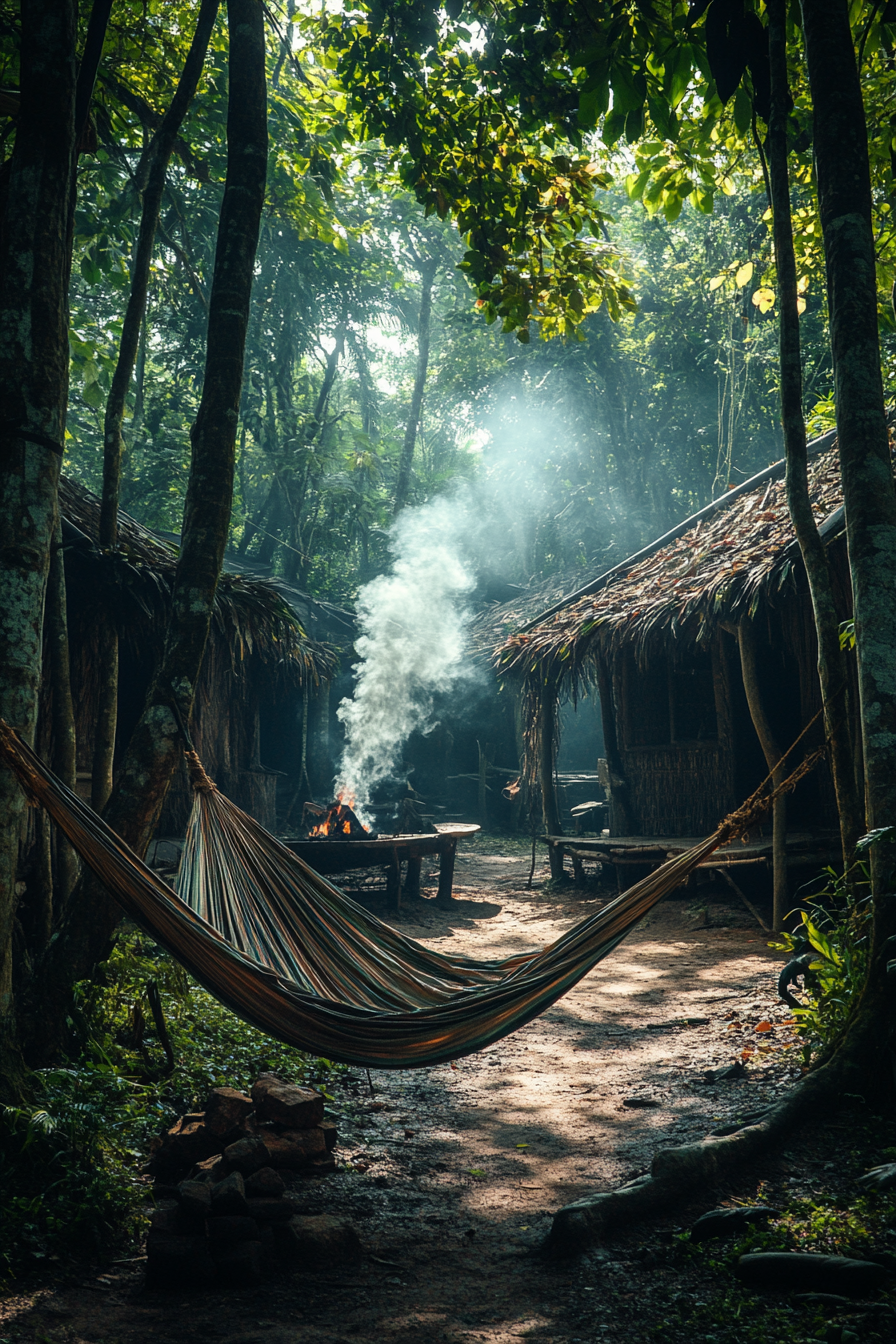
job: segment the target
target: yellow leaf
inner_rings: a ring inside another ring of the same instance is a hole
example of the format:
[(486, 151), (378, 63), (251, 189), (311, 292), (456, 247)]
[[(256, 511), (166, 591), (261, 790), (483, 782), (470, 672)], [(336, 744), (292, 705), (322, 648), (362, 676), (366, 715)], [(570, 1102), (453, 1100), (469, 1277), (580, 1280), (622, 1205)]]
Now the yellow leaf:
[(754, 306), (756, 306), (763, 315), (769, 311), (774, 306), (775, 300), (775, 294), (772, 289), (765, 287), (761, 287), (753, 293), (751, 300)]
[(797, 290), (799, 294), (804, 294), (808, 291), (809, 285), (809, 278), (806, 274), (799, 278), (797, 286)]
[(806, 311), (807, 303), (804, 297), (798, 297), (797, 304), (798, 314), (802, 314)]
[(715, 276), (709, 283), (709, 287), (710, 293), (721, 287), (724, 282), (725, 278), (724, 276)]
[(726, 176), (722, 178), (720, 183), (723, 193), (730, 196), (735, 194), (736, 190), (736, 186), (730, 177)]
[(738, 287), (742, 287), (750, 281), (753, 275), (754, 267), (752, 262), (748, 261), (739, 267), (736, 273), (735, 282)]

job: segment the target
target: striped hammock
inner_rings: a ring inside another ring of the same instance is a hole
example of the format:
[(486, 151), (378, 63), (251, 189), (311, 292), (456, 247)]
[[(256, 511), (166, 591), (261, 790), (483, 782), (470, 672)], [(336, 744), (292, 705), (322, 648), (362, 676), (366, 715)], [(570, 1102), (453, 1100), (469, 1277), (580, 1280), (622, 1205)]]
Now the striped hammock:
[[(705, 840), (667, 863), (546, 947), (501, 960), (481, 961), (432, 951), (374, 917), (310, 867), (220, 793), (206, 777), (194, 754), (188, 754), (196, 792), (176, 891), (163, 881), (0, 720), (0, 753), (33, 801), (40, 803), (128, 915), (188, 970), (210, 993), (262, 1032), (317, 1056), (371, 1068), (413, 1068), (445, 1062), (475, 1052), (513, 1032), (546, 1010), (610, 953), (641, 918), (717, 848), (743, 832), (768, 808), (772, 798), (761, 790)], [(790, 789), (818, 757), (815, 752), (786, 781)]]

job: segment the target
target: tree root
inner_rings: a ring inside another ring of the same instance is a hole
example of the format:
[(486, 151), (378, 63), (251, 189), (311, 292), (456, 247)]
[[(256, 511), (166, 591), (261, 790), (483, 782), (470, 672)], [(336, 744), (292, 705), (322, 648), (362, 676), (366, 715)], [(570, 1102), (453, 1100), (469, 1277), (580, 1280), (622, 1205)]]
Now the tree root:
[(650, 1173), (612, 1191), (593, 1193), (564, 1207), (555, 1214), (546, 1247), (547, 1252), (558, 1257), (579, 1253), (612, 1227), (652, 1215), (696, 1190), (713, 1186), (732, 1169), (760, 1155), (821, 1106), (832, 1101), (842, 1089), (846, 1072), (853, 1073), (839, 1054), (800, 1081), (791, 1093), (773, 1105), (762, 1119), (724, 1137), (710, 1136), (697, 1143), (663, 1150), (654, 1155)]

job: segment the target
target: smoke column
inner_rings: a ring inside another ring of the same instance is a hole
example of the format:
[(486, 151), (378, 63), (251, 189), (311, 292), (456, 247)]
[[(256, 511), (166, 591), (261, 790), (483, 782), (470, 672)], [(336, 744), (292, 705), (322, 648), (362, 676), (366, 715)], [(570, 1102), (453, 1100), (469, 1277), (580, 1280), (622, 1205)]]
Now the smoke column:
[(390, 548), (394, 557), (391, 572), (372, 580), (359, 593), (358, 616), (361, 633), (355, 646), (360, 656), (353, 699), (344, 699), (337, 712), (345, 728), (345, 746), (337, 780), (337, 791), (355, 799), (354, 808), (368, 824), (365, 809), (375, 785), (394, 774), (401, 749), (414, 730), (425, 730), (430, 722), (434, 696), (449, 689), (464, 673), (463, 660), (467, 597), (476, 582), (460, 555), (463, 509), (456, 497), (437, 499), (421, 508), (404, 510), (390, 532)]

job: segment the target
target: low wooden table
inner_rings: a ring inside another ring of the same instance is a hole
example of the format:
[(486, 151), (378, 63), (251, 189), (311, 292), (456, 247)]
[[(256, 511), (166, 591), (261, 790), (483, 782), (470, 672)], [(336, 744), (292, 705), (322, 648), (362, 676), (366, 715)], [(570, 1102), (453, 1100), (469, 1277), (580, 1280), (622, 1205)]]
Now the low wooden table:
[[(477, 824), (437, 824), (435, 833), (385, 835), (369, 839), (338, 840), (330, 838), (285, 840), (284, 844), (317, 872), (326, 875), (362, 868), (385, 867), (387, 871), (387, 895), (395, 899), (396, 909), (400, 909), (402, 892), (410, 898), (420, 897), (422, 859), (427, 856), (439, 855), (440, 860), (437, 905), (444, 907), (451, 905), (455, 858), (458, 841), (471, 836), (481, 830)], [(407, 864), (404, 884), (402, 888), (400, 870), (402, 860)]]

